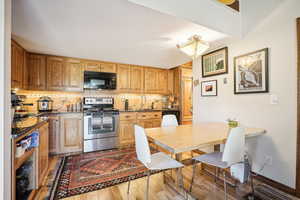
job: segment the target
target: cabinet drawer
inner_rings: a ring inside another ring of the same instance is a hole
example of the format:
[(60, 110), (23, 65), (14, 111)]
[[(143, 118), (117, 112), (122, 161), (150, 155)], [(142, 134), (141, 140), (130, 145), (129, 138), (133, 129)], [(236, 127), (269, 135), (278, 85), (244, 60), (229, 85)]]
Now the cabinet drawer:
[(150, 112), (140, 112), (142, 113), (137, 113), (137, 118), (138, 120), (147, 119), (151, 119), (152, 116)]
[(162, 113), (160, 112), (151, 112), (151, 119), (161, 119), (162, 115)]
[(136, 118), (136, 113), (120, 113), (120, 120), (135, 120)]

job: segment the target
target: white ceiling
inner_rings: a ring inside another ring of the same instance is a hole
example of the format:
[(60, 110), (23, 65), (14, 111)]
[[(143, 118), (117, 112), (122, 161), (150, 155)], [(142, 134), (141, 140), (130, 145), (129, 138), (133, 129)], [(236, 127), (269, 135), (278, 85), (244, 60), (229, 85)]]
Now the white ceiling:
[(162, 67), (167, 68), (179, 65), (191, 60), (174, 47), (177, 43), (185, 41), (189, 37), (195, 34), (201, 35), (203, 39), (209, 42), (222, 39), (225, 35), (196, 24), (131, 3), (126, 0), (27, 0), (13, 0), (13, 23), (12, 30), (14, 38), (29, 51), (50, 54), (92, 59), (132, 64)]

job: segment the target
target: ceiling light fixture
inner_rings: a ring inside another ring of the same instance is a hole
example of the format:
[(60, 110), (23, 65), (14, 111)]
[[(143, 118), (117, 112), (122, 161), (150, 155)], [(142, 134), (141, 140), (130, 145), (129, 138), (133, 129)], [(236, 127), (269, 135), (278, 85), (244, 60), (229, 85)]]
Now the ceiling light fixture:
[(230, 5), (234, 3), (236, 0), (217, 0), (220, 2), (226, 5)]
[(186, 54), (194, 59), (196, 58), (204, 52), (209, 48), (209, 44), (201, 39), (201, 37), (197, 35), (194, 35), (186, 42), (185, 43), (176, 45), (178, 49), (179, 49)]

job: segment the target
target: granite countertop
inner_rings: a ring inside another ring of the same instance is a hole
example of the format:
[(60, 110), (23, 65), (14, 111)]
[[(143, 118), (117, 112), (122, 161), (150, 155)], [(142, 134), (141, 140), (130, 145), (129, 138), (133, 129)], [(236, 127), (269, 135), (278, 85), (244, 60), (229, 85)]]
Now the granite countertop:
[(32, 131), (38, 127), (42, 124), (47, 122), (47, 118), (42, 117), (38, 117), (34, 116), (36, 117), (29, 117), (20, 121), (16, 122), (13, 123), (12, 133), (12, 137), (15, 139), (22, 136), (23, 135), (31, 131)]
[(52, 111), (50, 112), (41, 112), (37, 113), (37, 116), (54, 115), (57, 114), (68, 114), (79, 113), (83, 113), (83, 111)]
[(169, 111), (179, 111), (179, 109), (152, 109), (154, 110), (150, 109), (141, 109), (137, 110), (118, 110), (121, 112), (154, 112)]

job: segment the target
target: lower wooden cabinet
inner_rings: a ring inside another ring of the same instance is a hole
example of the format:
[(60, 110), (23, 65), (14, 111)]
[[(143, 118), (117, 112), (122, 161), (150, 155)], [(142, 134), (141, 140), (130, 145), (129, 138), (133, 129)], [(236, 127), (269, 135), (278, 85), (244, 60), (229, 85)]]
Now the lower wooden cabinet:
[(80, 112), (80, 114), (74, 113), (76, 114), (62, 114), (60, 117), (60, 131), (59, 135), (60, 143), (60, 153), (64, 153), (81, 152), (83, 149), (82, 145), (83, 135), (83, 122), (82, 120), (83, 116)]
[(41, 186), (42, 183), (47, 174), (48, 168), (48, 159), (49, 149), (48, 140), (49, 128), (48, 123), (47, 123), (43, 125), (38, 129), (39, 131), (40, 136), (39, 137), (38, 158), (38, 186)]
[(122, 146), (126, 146), (131, 144), (134, 143), (134, 128), (135, 120), (127, 120), (123, 121), (120, 121), (119, 132), (119, 145)]
[(56, 154), (60, 153), (60, 120), (58, 115), (53, 115), (55, 116), (50, 116), (48, 122), (49, 120), (49, 153), (52, 154)]
[(121, 147), (124, 146), (129, 146), (134, 144), (134, 125), (136, 124), (144, 128), (151, 128), (160, 127), (161, 125), (161, 119), (162, 113), (160, 112), (127, 112), (129, 113), (124, 112), (120, 114), (119, 139), (119, 144)]

